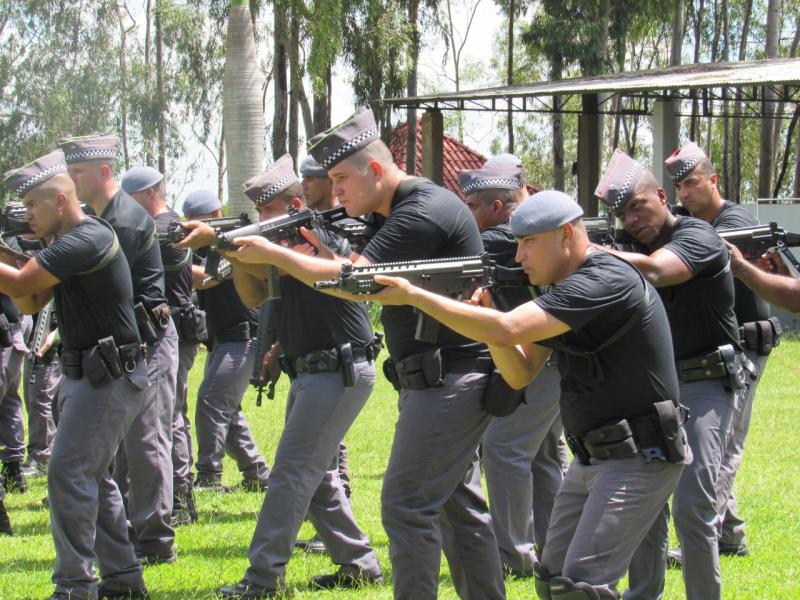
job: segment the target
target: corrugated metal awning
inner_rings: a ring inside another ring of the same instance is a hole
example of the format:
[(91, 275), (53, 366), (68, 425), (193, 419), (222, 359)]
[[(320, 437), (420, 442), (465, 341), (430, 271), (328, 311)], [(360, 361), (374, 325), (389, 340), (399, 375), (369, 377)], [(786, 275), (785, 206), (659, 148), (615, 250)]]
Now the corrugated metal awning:
[[(695, 64), (645, 71), (614, 73), (600, 76), (536, 82), (529, 84), (401, 98), (385, 98), (379, 101), (397, 108), (410, 107), (452, 110), (476, 110), (530, 112), (580, 112), (580, 108), (567, 106), (569, 99), (575, 95), (596, 94), (607, 95), (605, 106), (600, 112), (616, 112), (608, 100), (615, 95), (644, 98), (640, 106), (632, 110), (629, 106), (623, 111), (649, 114), (653, 99), (668, 97), (700, 99), (704, 104), (703, 113), (722, 114), (714, 105), (733, 98), (733, 90), (738, 89), (749, 116), (759, 116), (761, 111), (757, 105), (765, 103), (763, 88), (767, 87), (775, 91), (775, 98), (767, 101), (800, 103), (800, 58), (755, 61), (706, 64)], [(558, 105), (553, 105), (553, 95), (562, 97)]]

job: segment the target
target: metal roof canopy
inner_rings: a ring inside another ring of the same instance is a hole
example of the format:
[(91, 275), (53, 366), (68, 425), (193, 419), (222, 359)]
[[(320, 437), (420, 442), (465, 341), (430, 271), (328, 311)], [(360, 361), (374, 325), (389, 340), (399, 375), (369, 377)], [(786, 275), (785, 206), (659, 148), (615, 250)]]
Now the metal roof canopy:
[[(384, 98), (378, 102), (398, 108), (419, 108), (439, 110), (506, 111), (523, 112), (582, 112), (565, 108), (569, 98), (577, 95), (594, 94), (605, 94), (604, 106), (610, 106), (609, 99), (617, 94), (630, 98), (641, 98), (647, 103), (667, 97), (675, 99), (692, 99), (699, 90), (704, 110), (712, 109), (711, 103), (734, 100), (730, 88), (741, 89), (743, 104), (753, 105), (756, 110), (765, 103), (776, 102), (800, 103), (800, 58), (787, 58), (756, 61), (682, 65), (668, 68), (541, 82), (512, 86), (504, 86), (457, 92), (398, 98)], [(764, 87), (770, 88), (775, 94), (774, 100), (764, 98)], [(646, 109), (627, 110), (633, 114), (652, 114)], [(557, 107), (552, 106), (552, 96), (561, 96), (562, 100)], [(597, 114), (615, 114), (614, 110), (600, 108)], [(707, 111), (704, 115), (724, 116)]]
[[(599, 116), (605, 114), (639, 114), (653, 117), (653, 163), (658, 166), (679, 144), (680, 122), (682, 100), (696, 100), (701, 103), (700, 115), (717, 117), (774, 118), (774, 106), (779, 102), (800, 104), (800, 59), (789, 58), (757, 61), (683, 65), (669, 68), (540, 82), (530, 84), (401, 98), (384, 98), (378, 102), (397, 108), (426, 108), (423, 123), (423, 133), (440, 130), (441, 110), (515, 112), (573, 113), (579, 115), (578, 174), (579, 200), (588, 214), (597, 214), (597, 205), (593, 192), (599, 177), (599, 168), (601, 135)], [(611, 100), (617, 95), (623, 98), (641, 98), (639, 106), (616, 110)], [(734, 94), (731, 90), (740, 90), (741, 112), (734, 114)], [(581, 109), (567, 107), (569, 100), (576, 96), (581, 96)], [(661, 167), (653, 170), (661, 181), (667, 181)], [(441, 140), (432, 139), (432, 148), (441, 148)], [(435, 121), (432, 126), (425, 127), (425, 119)], [(785, 112), (781, 118), (791, 118)]]

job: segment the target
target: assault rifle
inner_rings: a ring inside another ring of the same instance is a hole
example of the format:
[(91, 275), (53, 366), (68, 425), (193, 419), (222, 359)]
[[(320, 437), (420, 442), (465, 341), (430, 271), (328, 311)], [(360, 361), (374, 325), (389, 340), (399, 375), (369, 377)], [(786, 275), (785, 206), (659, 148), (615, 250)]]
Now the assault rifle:
[(233, 267), (231, 263), (217, 252), (213, 251), (207, 255), (204, 269), (205, 277), (203, 284), (209, 281), (223, 281), (231, 276)]
[[(375, 275), (402, 277), (422, 288), (458, 300), (469, 298), (478, 287), (484, 287), (493, 290), (505, 287), (530, 287), (529, 278), (520, 267), (515, 268), (499, 266), (485, 253), (479, 256), (475, 256), (435, 259), (401, 262), (379, 263), (358, 268), (351, 263), (344, 263), (337, 279), (316, 282), (314, 288), (320, 290), (335, 290), (358, 295), (368, 295), (376, 293), (385, 287), (373, 281)], [(415, 338), (420, 341), (436, 343), (439, 323), (427, 316), (420, 313)]]
[(265, 355), (270, 349), (275, 341), (276, 337), (275, 332), (270, 327), (270, 315), (273, 308), (272, 301), (268, 300), (261, 305), (259, 315), (258, 327), (254, 349), (255, 359), (250, 379), (250, 384), (256, 388), (257, 393), (256, 402), (256, 406), (261, 406), (265, 385), (267, 388), (267, 398), (270, 400), (274, 399), (275, 393), (275, 386), (280, 376), (280, 369), (275, 378), (270, 378), (268, 373), (265, 377), (262, 377), (263, 359)]
[(7, 202), (0, 212), (0, 237), (7, 237), (33, 233), (32, 232), (26, 220), (26, 210), (24, 206), (21, 202)]
[(287, 215), (248, 225), (217, 234), (217, 247), (224, 250), (236, 249), (232, 241), (240, 237), (255, 235), (264, 237), (271, 242), (288, 246), (306, 243), (306, 239), (300, 233), (301, 226), (307, 229), (324, 227), (329, 228), (347, 238), (352, 244), (356, 244), (363, 236), (368, 235), (371, 225), (367, 220), (348, 217), (343, 207), (339, 206), (322, 212), (313, 209), (293, 210)]
[(766, 252), (776, 252), (791, 274), (796, 277), (800, 277), (800, 264), (789, 248), (800, 246), (800, 234), (787, 232), (775, 222), (770, 222), (769, 224), (719, 231), (719, 236), (724, 240), (736, 246), (749, 258), (757, 258)]
[(29, 344), (29, 352), (27, 356), (29, 378), (28, 381), (31, 385), (36, 383), (36, 373), (34, 369), (38, 359), (37, 353), (43, 345), (51, 329), (54, 313), (54, 304), (52, 298), (39, 312), (37, 317), (36, 326), (32, 332)]
[[(237, 216), (202, 219), (200, 221), (207, 224), (212, 227), (217, 235), (230, 230), (240, 228), (251, 223), (248, 214), (244, 212)], [(159, 242), (179, 243), (183, 240), (190, 234), (190, 230), (186, 229), (181, 226), (182, 222), (176, 220), (169, 223), (167, 231), (158, 234)]]
[(625, 245), (631, 243), (631, 238), (624, 230), (615, 226), (613, 216), (609, 215), (604, 216), (592, 217), (587, 217), (583, 218), (583, 222), (586, 228), (589, 239), (592, 243), (619, 249), (623, 249)]

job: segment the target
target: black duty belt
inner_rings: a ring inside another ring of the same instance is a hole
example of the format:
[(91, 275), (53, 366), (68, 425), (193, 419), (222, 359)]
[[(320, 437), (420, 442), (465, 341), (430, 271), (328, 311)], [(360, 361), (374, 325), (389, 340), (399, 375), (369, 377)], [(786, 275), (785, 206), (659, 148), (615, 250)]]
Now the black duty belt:
[(133, 343), (117, 346), (110, 337), (98, 341), (97, 345), (84, 350), (63, 350), (59, 355), (63, 374), (67, 377), (73, 379), (80, 379), (86, 376), (94, 383), (100, 383), (107, 379), (115, 379), (134, 372), (139, 362), (145, 355), (141, 343)]
[[(335, 348), (333, 349), (314, 351), (298, 357), (283, 357), (285, 367), (284, 371), (293, 376), (303, 373), (337, 372), (341, 367), (339, 352)], [(352, 351), (353, 363), (360, 363), (374, 360), (373, 350), (371, 346), (365, 347), (352, 347)]]
[(479, 373), (487, 375), (493, 371), (493, 361), (488, 357), (453, 357), (443, 354), (441, 349), (435, 349), (408, 356), (395, 362), (390, 359), (384, 363), (384, 372), (396, 389), (410, 389), (415, 390), (442, 386), (444, 382), (444, 376), (448, 373)]

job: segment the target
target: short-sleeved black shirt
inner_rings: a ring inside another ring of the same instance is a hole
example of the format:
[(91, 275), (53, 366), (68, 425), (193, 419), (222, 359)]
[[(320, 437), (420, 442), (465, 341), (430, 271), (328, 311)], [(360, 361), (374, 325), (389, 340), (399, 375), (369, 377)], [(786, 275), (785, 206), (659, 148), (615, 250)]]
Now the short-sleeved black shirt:
[[(589, 255), (575, 272), (534, 300), (542, 309), (570, 326), (572, 331), (539, 343), (544, 346), (565, 346), (557, 349), (558, 365), (562, 376), (560, 406), (562, 420), (566, 431), (580, 435), (607, 422), (639, 417), (650, 413), (655, 402), (678, 399), (678, 383), (675, 368), (668, 320), (662, 303), (654, 288), (644, 280), (635, 268), (624, 260), (603, 252), (596, 252)], [(594, 352), (632, 319), (637, 319), (622, 336), (589, 358), (565, 351)]]
[[(739, 324), (768, 319), (771, 313), (769, 304), (749, 288), (739, 279), (734, 279), (735, 297), (735, 313)], [(759, 225), (758, 221), (750, 211), (740, 205), (726, 201), (711, 223), (717, 231), (755, 226)]]
[[(486, 229), (481, 232), (481, 237), (485, 250), (498, 265), (506, 267), (520, 267), (519, 263), (515, 262), (517, 243), (512, 234), (509, 221)], [(524, 303), (532, 300), (535, 295), (531, 293), (532, 288), (501, 288), (493, 293), (498, 308), (510, 310)]]
[(165, 303), (164, 276), (155, 224), (148, 212), (121, 188), (105, 208), (101, 217), (112, 225), (118, 237), (120, 245), (128, 261), (133, 283), (135, 303), (141, 301), (149, 308)]
[[(258, 309), (248, 309), (242, 302), (236, 290), (232, 280), (226, 280), (218, 285), (207, 289), (197, 291), (198, 306), (206, 312), (208, 336), (210, 339), (240, 323), (249, 322), (251, 326), (251, 332), (255, 332), (257, 328), (259, 315)], [(209, 249), (204, 247), (193, 256), (199, 260), (204, 259)]]
[[(373, 263), (481, 255), (483, 248), (479, 231), (468, 208), (456, 195), (426, 179), (408, 177), (398, 188), (393, 199), (389, 216), (364, 249), (362, 255)], [(417, 313), (409, 306), (384, 306), (381, 316), (390, 355), (395, 361), (432, 348), (441, 347), (450, 357), (469, 357), (489, 354), (486, 346), (472, 341), (443, 326), (439, 328), (438, 343), (434, 345), (416, 340), (414, 336), (418, 319)]]
[[(192, 289), (193, 281), (191, 268), (192, 264), (190, 250), (178, 248), (167, 241), (160, 243), (160, 253), (164, 269), (165, 291), (168, 305), (172, 307), (184, 307), (192, 304)], [(175, 212), (170, 210), (156, 216), (154, 219), (158, 233), (167, 233), (171, 221), (179, 221), (181, 217)]]
[(129, 268), (121, 247), (108, 263), (96, 270), (113, 245), (115, 234), (109, 225), (95, 218), (91, 217), (83, 220), (65, 234), (56, 237), (48, 247), (35, 256), (40, 265), (61, 282), (54, 287), (55, 305), (62, 345), (68, 350), (84, 350), (97, 344), (97, 340), (111, 335), (118, 345), (139, 342), (139, 336), (133, 310), (133, 291)]
[[(348, 342), (357, 347), (364, 347), (371, 341), (373, 334), (364, 303), (356, 303), (343, 300), (316, 291), (300, 281), (290, 276), (283, 276), (280, 280), (281, 298), (277, 312), (279, 316), (279, 340), (283, 353), (294, 358), (316, 350), (329, 349)], [(326, 230), (316, 229), (315, 231), (323, 244), (332, 249), (340, 248), (342, 239)]]
[(20, 321), (22, 315), (17, 307), (7, 295), (0, 293), (0, 313), (6, 316), (7, 320), (15, 323)]
[(678, 216), (669, 240), (664, 247), (674, 253), (685, 263), (692, 273), (692, 279), (684, 283), (658, 289), (669, 318), (675, 351), (676, 360), (689, 358), (712, 351), (721, 345), (730, 344), (739, 347), (738, 326), (734, 312), (734, 289), (733, 278), (728, 263), (729, 259), (728, 250), (711, 225), (693, 217)]

